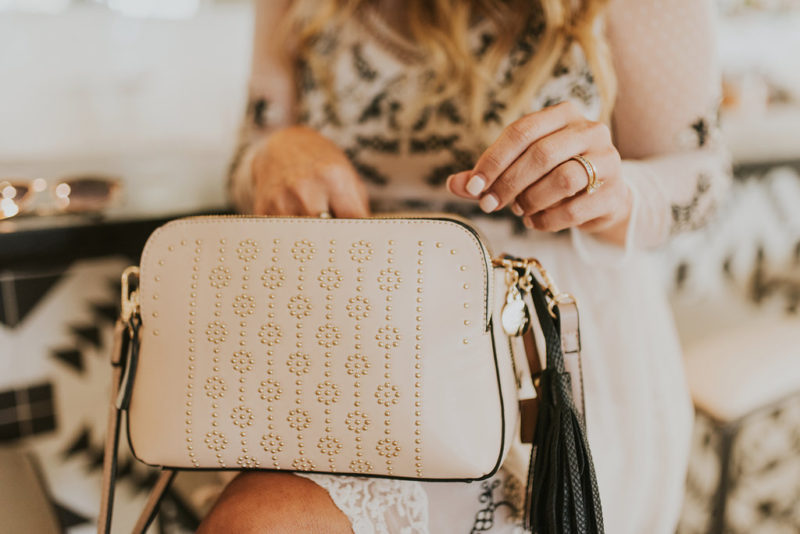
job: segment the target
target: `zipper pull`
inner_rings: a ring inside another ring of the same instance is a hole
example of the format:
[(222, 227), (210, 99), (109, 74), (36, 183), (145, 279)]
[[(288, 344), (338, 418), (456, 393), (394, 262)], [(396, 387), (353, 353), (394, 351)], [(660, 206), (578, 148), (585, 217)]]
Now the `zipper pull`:
[(522, 335), (526, 330), (530, 323), (530, 312), (522, 296), (518, 285), (519, 281), (519, 273), (511, 266), (506, 266), (506, 280), (507, 286), (506, 301), (502, 309), (501, 316), (501, 322), (505, 333), (511, 337), (516, 337)]
[[(139, 268), (136, 266), (130, 266), (124, 270), (121, 279), (121, 310), (120, 319), (125, 325), (130, 325), (133, 317), (138, 316), (140, 307), (138, 285)], [(136, 289), (133, 289), (134, 281), (135, 280)]]

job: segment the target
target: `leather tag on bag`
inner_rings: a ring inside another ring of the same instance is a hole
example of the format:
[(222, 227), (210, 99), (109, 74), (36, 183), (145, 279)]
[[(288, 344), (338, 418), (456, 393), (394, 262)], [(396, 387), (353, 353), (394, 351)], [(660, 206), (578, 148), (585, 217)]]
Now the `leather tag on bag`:
[(538, 397), (527, 399), (523, 399), (519, 401), (521, 421), (520, 426), (520, 436), (522, 443), (533, 443), (534, 436), (538, 417), (539, 401)]
[(532, 327), (529, 327), (522, 337), (524, 344), (527, 361), (537, 396), (529, 399), (520, 399), (519, 404), (521, 421), (520, 424), (520, 436), (522, 443), (533, 443), (536, 426), (538, 420), (539, 402), (539, 382), (538, 377), (543, 369), (540, 357), (537, 349)]

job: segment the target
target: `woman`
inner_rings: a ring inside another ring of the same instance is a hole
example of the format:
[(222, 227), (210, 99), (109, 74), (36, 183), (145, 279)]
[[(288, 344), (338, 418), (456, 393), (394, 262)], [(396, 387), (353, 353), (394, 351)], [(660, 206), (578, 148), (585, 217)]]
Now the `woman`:
[[(639, 251), (663, 244), (672, 234), (697, 227), (710, 216), (727, 186), (727, 161), (716, 143), (715, 120), (719, 80), (714, 61), (711, 2), (638, 0), (409, 0), (285, 0), (258, 3), (250, 105), (241, 150), (232, 170), (232, 193), (240, 209), (258, 214), (354, 217), (392, 210), (455, 211), (467, 216), (483, 231), (495, 251), (538, 257), (581, 304), (588, 433), (597, 471), (607, 533), (674, 533), (681, 504), (692, 417), (679, 350), (669, 311), (651, 260)], [(526, 451), (519, 443), (497, 476), (473, 484), (429, 483), (281, 473), (246, 473), (231, 482), (201, 527), (201, 532), (519, 532)]]

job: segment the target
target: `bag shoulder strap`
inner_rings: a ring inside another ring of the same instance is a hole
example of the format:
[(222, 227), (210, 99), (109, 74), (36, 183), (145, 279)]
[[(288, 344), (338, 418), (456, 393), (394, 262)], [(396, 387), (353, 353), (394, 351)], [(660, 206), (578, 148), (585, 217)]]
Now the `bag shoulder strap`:
[[(126, 405), (120, 405), (117, 401), (123, 380), (132, 378), (124, 370), (129, 368), (132, 358), (136, 358), (136, 350), (138, 346), (138, 327), (131, 328), (129, 324), (120, 319), (115, 323), (111, 359), (112, 371), (111, 398), (108, 411), (106, 437), (104, 451), (101, 502), (97, 525), (97, 534), (109, 534), (111, 529), (118, 458), (121, 422)], [(154, 519), (163, 495), (168, 489), (176, 473), (173, 469), (162, 469), (160, 474), (148, 497), (147, 501), (133, 529), (134, 534), (143, 534)]]
[(579, 312), (576, 300), (572, 299), (559, 302), (557, 306), (559, 315), (561, 345), (563, 354), (565, 370), (570, 374), (574, 404), (585, 426), (586, 423), (586, 414), (581, 349), (581, 338)]

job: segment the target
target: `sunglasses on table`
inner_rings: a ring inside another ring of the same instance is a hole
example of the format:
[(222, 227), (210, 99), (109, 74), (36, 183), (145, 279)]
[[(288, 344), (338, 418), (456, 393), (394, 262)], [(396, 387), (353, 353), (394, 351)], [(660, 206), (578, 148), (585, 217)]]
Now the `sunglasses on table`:
[[(118, 196), (122, 183), (116, 178), (98, 176), (82, 175), (59, 179), (49, 183), (41, 178), (31, 179), (0, 178), (0, 220), (24, 214), (84, 213), (93, 213), (100, 212), (112, 205)], [(37, 197), (46, 191), (50, 193), (45, 201), (38, 201)]]

